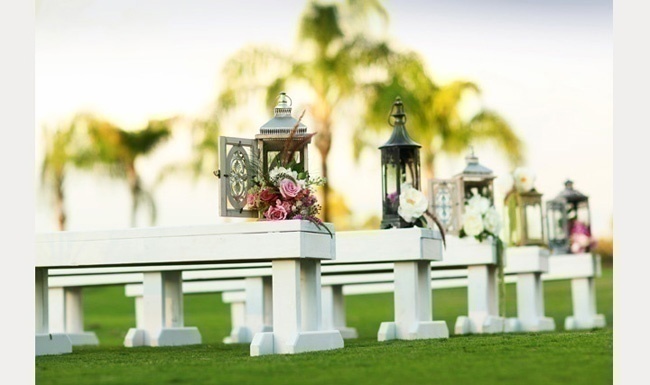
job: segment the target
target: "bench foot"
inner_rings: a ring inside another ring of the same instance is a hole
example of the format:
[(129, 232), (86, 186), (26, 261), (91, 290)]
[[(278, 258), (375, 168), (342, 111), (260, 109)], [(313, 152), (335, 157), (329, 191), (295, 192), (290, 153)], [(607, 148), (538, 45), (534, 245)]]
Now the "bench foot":
[(96, 335), (96, 333), (92, 332), (82, 332), (78, 333), (66, 333), (71, 342), (72, 346), (93, 345), (99, 345), (99, 341)]
[[(235, 327), (231, 332), (231, 334), (223, 339), (223, 343), (227, 344), (250, 343), (252, 342), (252, 338), (254, 334), (249, 327), (243, 326)], [(267, 325), (263, 327), (262, 332), (271, 332), (273, 327)]]
[(416, 323), (413, 327), (404, 333), (400, 333), (397, 323), (393, 322), (382, 322), (378, 334), (378, 341), (384, 341), (398, 339), (404, 340), (427, 339), (449, 338), (449, 331), (445, 321), (422, 321)]
[(285, 341), (278, 341), (273, 332), (256, 333), (250, 347), (250, 356), (258, 356), (272, 354), (293, 354), (314, 351), (330, 350), (343, 348), (344, 345), (342, 336), (337, 329), (332, 331), (308, 331), (300, 332)]
[(530, 332), (553, 331), (557, 328), (556, 327), (554, 319), (549, 317), (542, 317), (532, 320), (524, 320), (517, 318), (508, 318), (506, 321), (506, 332)]
[(455, 326), (454, 331), (455, 335), (479, 334), (491, 334), (504, 332), (506, 321), (503, 317), (495, 316), (486, 316), (482, 322), (476, 321), (467, 316), (458, 316)]
[(154, 335), (148, 335), (147, 331), (143, 329), (130, 328), (125, 338), (124, 343), (126, 347), (149, 346), (155, 347), (158, 346), (175, 346), (201, 344), (201, 337), (200, 333), (196, 327), (180, 327), (176, 328), (164, 328)]
[(62, 333), (52, 333), (48, 334), (44, 333), (35, 334), (35, 356), (48, 355), (53, 355), (71, 353), (72, 351), (72, 344), (66, 334)]
[(335, 329), (339, 331), (343, 339), (353, 339), (358, 338), (358, 334), (356, 328), (350, 327), (335, 327)]
[(605, 316), (601, 314), (598, 314), (586, 319), (579, 319), (573, 316), (570, 316), (565, 319), (565, 330), (593, 329), (594, 328), (604, 328), (606, 325), (606, 321)]

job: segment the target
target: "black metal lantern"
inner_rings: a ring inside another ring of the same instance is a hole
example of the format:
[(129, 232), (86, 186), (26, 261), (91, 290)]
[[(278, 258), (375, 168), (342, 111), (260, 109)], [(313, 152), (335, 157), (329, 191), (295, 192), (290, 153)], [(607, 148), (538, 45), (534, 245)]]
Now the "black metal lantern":
[(473, 196), (474, 192), (488, 199), (493, 206), (494, 197), (493, 192), (493, 182), (496, 177), (490, 169), (480, 164), (472, 149), (471, 154), (466, 157), (466, 167), (462, 172), (456, 175), (451, 179), (434, 179), (430, 181), (430, 186), (429, 190), (430, 196), (430, 210), (434, 213), (440, 221), (446, 233), (458, 235), (463, 223), (462, 218), (464, 213), (465, 203)]
[(505, 215), (504, 218), (504, 241), (507, 246), (523, 246), (534, 245), (545, 246), (544, 237), (544, 229), (542, 203), (542, 194), (538, 192), (533, 188), (528, 191), (521, 192), (514, 188), (506, 195), (504, 202)]
[(566, 200), (562, 197), (557, 197), (554, 199), (546, 202), (546, 223), (548, 243), (552, 253), (555, 254), (565, 254), (569, 252), (569, 240), (567, 216), (567, 205)]
[(387, 142), (379, 147), (381, 154), (382, 180), (382, 203), (383, 207), (381, 229), (393, 227), (398, 228), (411, 227), (415, 224), (407, 222), (398, 214), (399, 200), (402, 184), (409, 183), (415, 189), (420, 190), (420, 160), (419, 151), (421, 145), (412, 140), (405, 129), (406, 117), (403, 104), (400, 97), (397, 97), (391, 109), (391, 115), (393, 122), (389, 116), (389, 123), (393, 128), (392, 134)]
[[(292, 116), (292, 100), (285, 92), (281, 92), (278, 97), (278, 102), (274, 110), (274, 117), (262, 126), (254, 139), (239, 138), (220, 136), (219, 141), (220, 170), (215, 173), (221, 180), (220, 211), (221, 216), (232, 217), (258, 217), (258, 210), (245, 209), (247, 192), (252, 185), (252, 178), (255, 172), (254, 164), (261, 166), (264, 173), (276, 166), (278, 161), (277, 156), (285, 145), (288, 138), (302, 145), (295, 151), (293, 160), (296, 164), (298, 169), (308, 170), (308, 146), (311, 134), (307, 134), (307, 127)], [(291, 133), (297, 123), (297, 129), (292, 137)]]
[[(570, 252), (570, 248), (569, 244), (574, 234), (581, 234), (591, 238), (591, 228), (590, 224), (591, 219), (588, 196), (587, 196), (573, 188), (573, 181), (567, 180), (565, 183), (565, 188), (556, 198), (556, 200), (562, 200), (566, 202), (565, 211), (566, 209), (566, 228), (565, 230), (567, 242), (567, 251)], [(590, 244), (585, 247), (585, 252), (590, 252)]]

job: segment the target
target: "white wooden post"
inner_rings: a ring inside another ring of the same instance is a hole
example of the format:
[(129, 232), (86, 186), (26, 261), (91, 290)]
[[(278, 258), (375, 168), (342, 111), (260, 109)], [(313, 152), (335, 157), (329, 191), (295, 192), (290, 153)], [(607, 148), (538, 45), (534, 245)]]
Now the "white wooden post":
[(320, 275), (320, 260), (304, 259), (273, 260), (272, 265), (273, 317), (273, 332), (256, 333), (250, 347), (250, 356), (256, 356), (268, 354), (291, 354), (310, 351), (336, 349), (343, 347), (343, 340), (338, 330), (321, 330)]
[(455, 325), (455, 334), (461, 335), (466, 334), (499, 333), (504, 331), (505, 319), (498, 314), (499, 303), (498, 288), (497, 265), (470, 265), (467, 269), (468, 277), (467, 284), (468, 316), (462, 316), (458, 317)]
[(322, 325), (325, 330), (335, 329), (339, 331), (344, 339), (357, 338), (358, 334), (356, 329), (351, 327), (346, 326), (346, 317), (345, 300), (343, 292), (343, 285), (324, 285), (321, 292), (322, 312)]
[(50, 333), (49, 327), (48, 290), (48, 273), (47, 268), (37, 268), (35, 270), (35, 356), (70, 353), (72, 352), (72, 344), (66, 333)]
[(84, 327), (83, 304), (83, 293), (81, 287), (49, 287), (49, 325), (52, 332), (67, 334), (73, 346), (86, 345), (98, 345), (99, 343), (97, 336), (94, 332), (85, 332)]
[(582, 278), (575, 278), (571, 280), (573, 312), (573, 316), (570, 316), (565, 319), (565, 329), (569, 330), (599, 328), (605, 327), (606, 323), (605, 317), (601, 314), (597, 314), (596, 309), (596, 300), (595, 283), (593, 277), (584, 277)]
[(130, 328), (123, 344), (128, 347), (143, 346), (169, 346), (197, 344), (201, 344), (201, 335), (196, 327), (184, 327), (183, 320), (183, 304), (181, 271), (165, 271), (161, 272), (144, 272), (143, 277), (143, 295), (140, 310), (136, 301), (136, 311), (140, 312), (142, 323), (141, 328)]
[(535, 246), (524, 246), (507, 248), (506, 272), (517, 274), (516, 290), (517, 296), (517, 317), (507, 319), (506, 332), (515, 332), (550, 331), (555, 330), (555, 319), (545, 316), (543, 282), (540, 275), (548, 271), (548, 250)]
[(488, 241), (481, 242), (472, 238), (465, 238), (461, 239), (451, 236), (448, 241), (450, 245), (445, 260), (450, 263), (467, 264), (467, 292), (468, 316), (459, 316), (456, 321), (454, 331), (456, 335), (471, 334), (487, 334), (503, 332), (505, 327), (505, 319), (499, 315), (498, 276), (498, 271), (496, 249), (496, 244)]
[(417, 261), (395, 262), (394, 267), (395, 280), (394, 301), (395, 322), (382, 322), (378, 334), (378, 341), (384, 341), (394, 339), (406, 339), (404, 340), (439, 338), (449, 338), (449, 333), (446, 323), (442, 321), (432, 321), (431, 280), (431, 264), (429, 260)]
[(255, 334), (261, 332), (268, 332), (272, 331), (272, 286), (271, 277), (249, 277), (245, 279), (245, 290), (244, 297), (239, 301), (231, 303), (231, 312), (232, 328), (230, 336), (224, 338), (224, 343), (250, 343)]

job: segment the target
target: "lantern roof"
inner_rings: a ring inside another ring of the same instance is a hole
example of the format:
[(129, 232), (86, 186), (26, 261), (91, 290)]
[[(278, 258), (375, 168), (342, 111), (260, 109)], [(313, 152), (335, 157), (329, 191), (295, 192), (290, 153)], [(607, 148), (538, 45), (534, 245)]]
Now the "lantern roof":
[(394, 147), (408, 147), (421, 148), (421, 145), (414, 141), (409, 135), (405, 127), (406, 119), (406, 115), (404, 112), (404, 107), (400, 97), (397, 96), (390, 111), (397, 110), (390, 115), (395, 119), (393, 124), (389, 123), (394, 129), (388, 141), (378, 148), (380, 149)]
[(471, 150), (471, 154), (465, 157), (466, 163), (466, 167), (460, 175), (484, 176), (486, 177), (493, 176), (493, 171), (490, 169), (482, 165), (478, 161), (478, 157), (474, 153), (473, 147)]
[(301, 121), (300, 123), (291, 115), (292, 109), (292, 100), (285, 92), (281, 92), (277, 98), (278, 102), (274, 110), (274, 117), (260, 127), (260, 134), (276, 134), (289, 135), (297, 122), (298, 126), (297, 134), (306, 134), (307, 128)]
[(588, 196), (585, 195), (577, 190), (573, 189), (573, 180), (565, 180), (565, 188), (555, 199), (563, 199), (570, 203), (577, 203), (585, 201), (588, 201)]

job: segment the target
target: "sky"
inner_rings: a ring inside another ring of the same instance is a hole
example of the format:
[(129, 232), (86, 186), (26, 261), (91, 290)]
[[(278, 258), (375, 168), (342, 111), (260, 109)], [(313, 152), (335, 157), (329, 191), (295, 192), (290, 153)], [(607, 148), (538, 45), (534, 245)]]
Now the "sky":
[[(393, 45), (420, 52), (436, 82), (443, 83), (459, 79), (475, 81), (483, 93), (473, 104), (498, 111), (514, 128), (526, 144), (526, 165), (537, 174), (536, 187), (548, 200), (561, 191), (565, 179), (572, 178), (577, 189), (590, 196), (593, 232), (597, 236), (611, 235), (613, 212), (613, 44), (611, 1), (504, 1), (457, 0), (393, 1), (384, 2), (391, 20), (386, 36)], [(294, 0), (279, 2), (257, 1), (141, 1), (41, 0), (36, 2), (35, 31), (35, 164), (40, 165), (42, 146), (39, 135), (43, 126), (53, 128), (79, 110), (93, 110), (127, 129), (143, 127), (147, 120), (175, 115), (199, 116), (207, 111), (220, 87), (219, 71), (224, 61), (237, 50), (251, 43), (273, 45), (288, 50), (293, 46), (297, 24), (306, 2)], [(125, 183), (86, 173), (71, 172), (67, 185), (68, 230), (129, 227), (130, 198)], [(360, 164), (351, 164), (348, 131), (342, 122), (330, 158), (330, 181), (335, 189), (342, 192), (359, 221), (368, 215), (381, 213), (379, 151), (364, 153)], [(208, 175), (197, 182), (181, 176), (167, 180), (154, 191), (158, 207), (158, 225), (214, 224), (225, 220), (218, 215), (218, 180)], [(139, 164), (145, 182), (152, 182), (158, 168), (189, 156), (189, 139), (181, 135)], [(512, 170), (504, 155), (490, 145), (478, 144), (474, 147), (481, 162), (502, 176)], [(37, 193), (35, 231), (55, 231), (56, 224), (47, 195)], [(249, 118), (250, 128), (242, 132), (234, 129), (225, 133), (251, 138), (272, 115), (272, 111), (254, 111)], [(442, 157), (435, 170), (438, 177), (450, 177), (463, 169), (463, 157)], [(301, 95), (285, 89), (298, 105)], [(313, 155), (310, 169), (318, 168)], [(309, 128), (309, 110), (304, 119)]]

